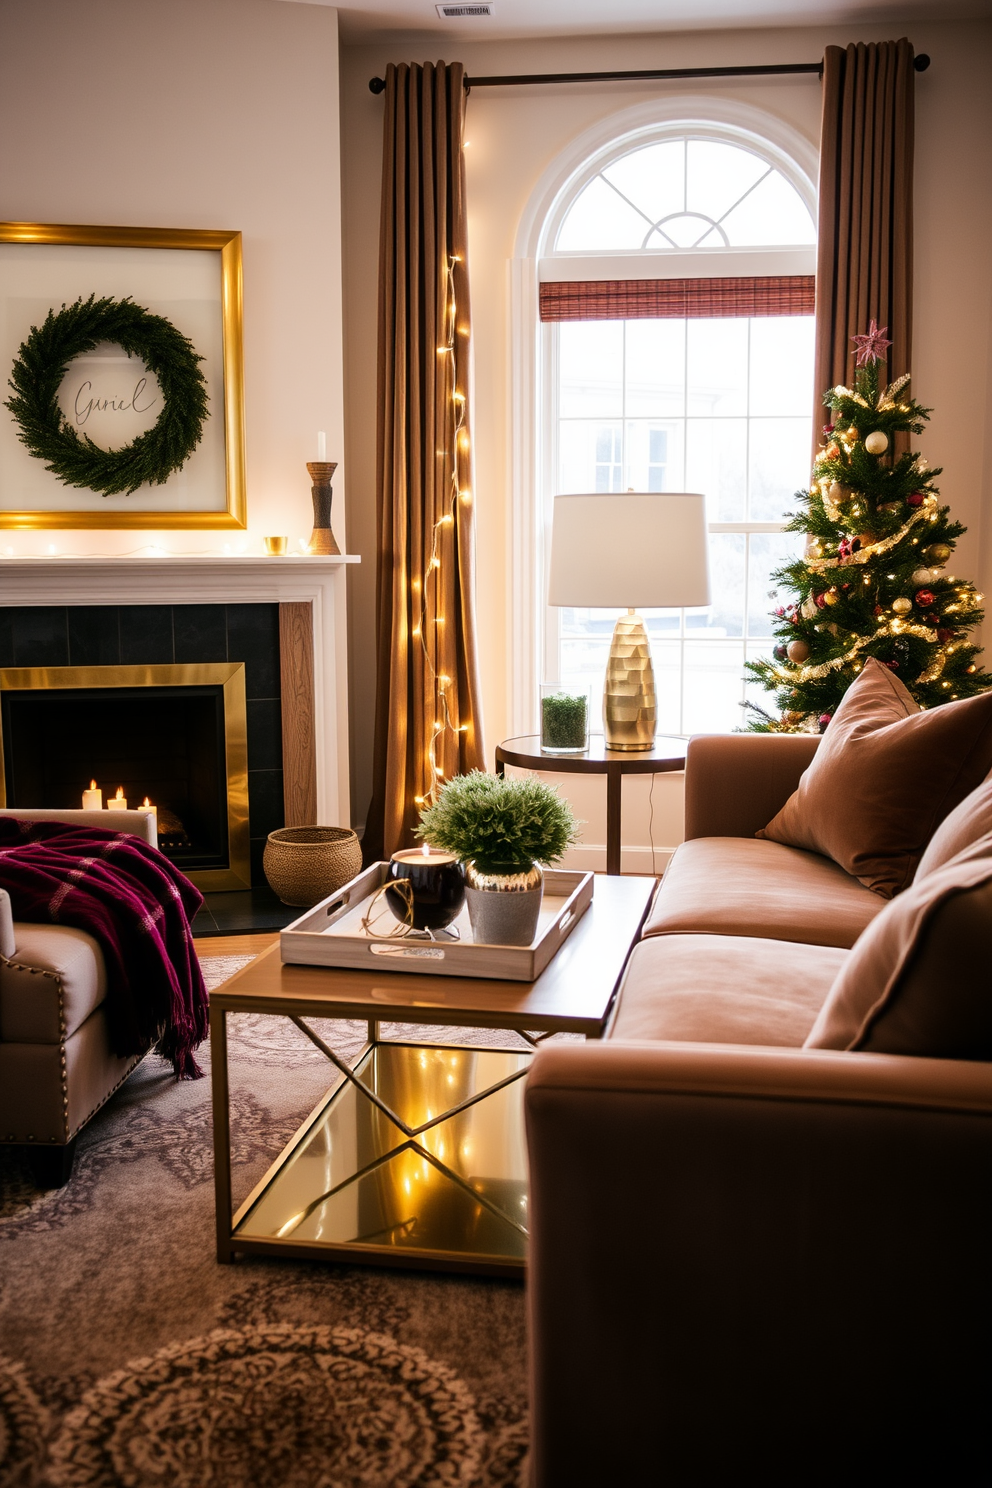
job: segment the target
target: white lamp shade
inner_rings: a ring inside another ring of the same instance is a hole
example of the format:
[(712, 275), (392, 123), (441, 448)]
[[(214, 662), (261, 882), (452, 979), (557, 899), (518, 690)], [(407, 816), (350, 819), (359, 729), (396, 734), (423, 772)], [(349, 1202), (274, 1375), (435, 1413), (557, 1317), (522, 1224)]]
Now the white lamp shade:
[(710, 602), (707, 529), (704, 496), (697, 493), (598, 493), (555, 496), (554, 500), (549, 593), (550, 605), (607, 608), (661, 608), (706, 607)]

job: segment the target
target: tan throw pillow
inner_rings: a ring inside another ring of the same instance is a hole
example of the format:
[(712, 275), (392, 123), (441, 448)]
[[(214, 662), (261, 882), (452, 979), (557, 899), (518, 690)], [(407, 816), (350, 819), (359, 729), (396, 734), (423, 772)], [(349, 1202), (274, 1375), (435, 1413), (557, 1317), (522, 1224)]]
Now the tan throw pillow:
[(923, 851), (938, 825), (984, 778), (992, 767), (992, 691), (923, 712), (891, 671), (871, 657), (845, 695), (796, 791), (773, 819), (757, 836), (824, 854), (885, 898), (892, 897), (910, 882)]
[(855, 944), (833, 986), (803, 1047), (984, 1060), (992, 1058), (992, 836), (987, 834), (949, 862), (913, 884), (873, 920)]
[(944, 820), (933, 835), (920, 861), (916, 874), (916, 882), (948, 862), (980, 838), (992, 832), (992, 776), (968, 795)]

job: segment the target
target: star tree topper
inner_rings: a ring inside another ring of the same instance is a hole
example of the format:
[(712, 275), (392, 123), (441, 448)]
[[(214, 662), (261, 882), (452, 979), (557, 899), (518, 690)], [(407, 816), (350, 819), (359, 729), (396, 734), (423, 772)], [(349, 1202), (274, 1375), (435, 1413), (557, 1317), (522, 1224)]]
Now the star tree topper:
[(856, 335), (851, 338), (857, 347), (857, 367), (864, 367), (870, 362), (876, 362), (883, 359), (887, 348), (892, 345), (892, 341), (886, 338), (887, 326), (879, 329), (875, 319), (870, 319), (868, 333), (863, 335)]

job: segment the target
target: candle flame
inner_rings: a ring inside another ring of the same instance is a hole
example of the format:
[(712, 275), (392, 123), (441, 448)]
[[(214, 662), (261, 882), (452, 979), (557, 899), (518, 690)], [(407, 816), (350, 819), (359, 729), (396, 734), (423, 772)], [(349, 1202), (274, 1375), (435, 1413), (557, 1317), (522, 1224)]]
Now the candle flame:
[(89, 790), (94, 790), (98, 787), (95, 779), (91, 779)]
[(125, 799), (123, 790), (123, 786), (118, 786), (115, 797), (116, 800), (121, 800)]
[(146, 795), (142, 803), (143, 808), (151, 808), (152, 804), (149, 799), (147, 795)]

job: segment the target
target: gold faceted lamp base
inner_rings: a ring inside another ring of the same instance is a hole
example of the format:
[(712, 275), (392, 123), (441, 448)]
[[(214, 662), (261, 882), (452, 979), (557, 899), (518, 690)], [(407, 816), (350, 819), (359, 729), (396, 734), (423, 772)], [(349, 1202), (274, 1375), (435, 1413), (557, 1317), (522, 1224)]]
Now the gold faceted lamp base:
[(311, 491), (314, 515), (313, 529), (306, 552), (313, 555), (340, 555), (340, 550), (331, 528), (332, 477), (336, 468), (336, 462), (319, 461), (306, 463), (312, 484)]
[(608, 749), (629, 751), (650, 750), (654, 744), (657, 720), (657, 696), (648, 635), (640, 615), (629, 610), (618, 618), (613, 634), (605, 681), (603, 709), (605, 742)]

